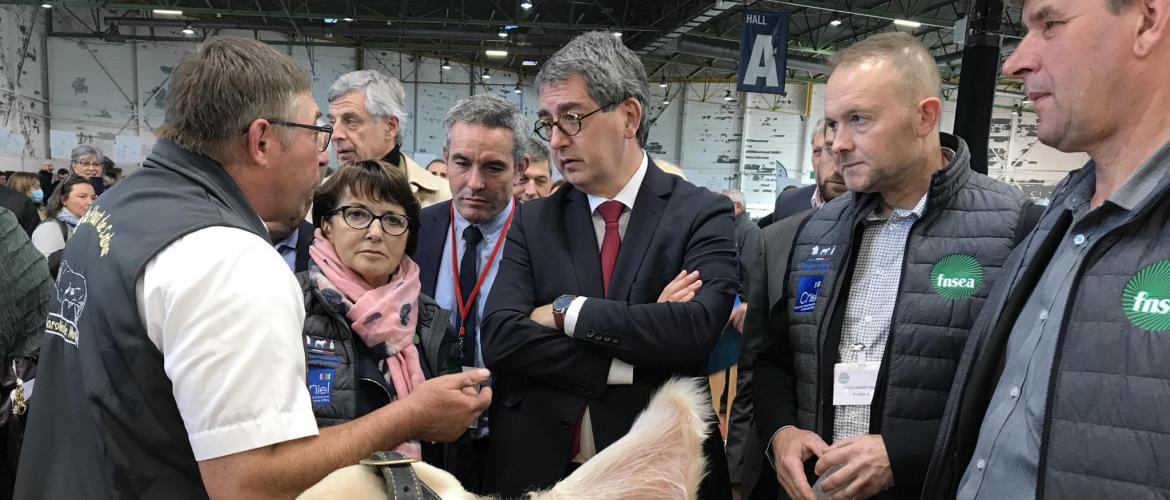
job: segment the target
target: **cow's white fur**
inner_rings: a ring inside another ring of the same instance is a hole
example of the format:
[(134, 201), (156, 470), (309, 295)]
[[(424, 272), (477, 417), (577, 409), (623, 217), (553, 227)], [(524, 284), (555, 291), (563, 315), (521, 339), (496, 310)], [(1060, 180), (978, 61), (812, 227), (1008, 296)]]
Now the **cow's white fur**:
[[(706, 391), (697, 379), (675, 379), (665, 383), (635, 422), (628, 434), (605, 449), (548, 491), (528, 494), (531, 500), (695, 499), (706, 467), (706, 461), (702, 453), (702, 444), (708, 433), (712, 412)], [(348, 499), (387, 500), (383, 483), (372, 467), (359, 465), (344, 468), (334, 472), (300, 496), (300, 500)], [(486, 498), (467, 493), (453, 476), (438, 468), (420, 462), (412, 465), (419, 478), (443, 498), (450, 500), (470, 500)]]

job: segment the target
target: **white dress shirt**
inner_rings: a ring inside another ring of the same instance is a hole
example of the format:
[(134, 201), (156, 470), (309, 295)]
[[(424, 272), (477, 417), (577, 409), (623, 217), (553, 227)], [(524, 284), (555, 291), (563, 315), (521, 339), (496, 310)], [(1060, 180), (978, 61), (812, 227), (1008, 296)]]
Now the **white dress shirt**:
[(139, 313), (151, 342), (162, 352), (165, 371), (173, 386), (173, 398), (182, 417), (195, 460), (202, 461), (318, 434), (306, 384), (305, 356), (301, 342), (305, 310), (300, 286), (284, 260), (264, 238), (238, 228), (212, 227), (194, 231), (169, 245), (148, 262), (136, 286)]
[[(649, 159), (644, 151), (639, 168), (627, 183), (612, 200), (618, 201), (625, 207), (619, 218), (618, 228), (619, 234), (623, 240), (637, 196), (648, 169)], [(572, 460), (578, 463), (583, 463), (597, 453), (593, 437), (591, 419), (587, 407), (582, 421), (580, 453)], [(607, 385), (629, 385), (633, 383), (634, 367), (616, 358), (612, 360), (607, 379)], [(605, 221), (596, 209), (602, 204), (611, 200), (586, 193), (590, 209), (599, 251), (603, 243), (605, 232)], [(568, 336), (572, 336), (582, 307), (589, 297), (579, 297), (574, 299), (565, 313), (564, 330)]]

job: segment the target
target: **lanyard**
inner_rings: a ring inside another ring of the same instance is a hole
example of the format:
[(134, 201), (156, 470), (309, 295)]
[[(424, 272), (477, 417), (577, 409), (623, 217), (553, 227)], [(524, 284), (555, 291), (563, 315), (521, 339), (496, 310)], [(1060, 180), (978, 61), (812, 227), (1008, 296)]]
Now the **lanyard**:
[[(451, 248), (453, 277), (454, 287), (460, 323), (458, 335), (462, 339), (465, 335), (464, 324), (475, 301), (477, 295), (503, 245), (516, 210), (514, 206), (508, 216), (495, 245), (470, 294), (466, 303), (463, 302), (459, 278), (457, 244), (455, 228), (455, 215), (454, 200), (450, 204), (451, 218), (450, 230), (451, 234)], [(475, 251), (471, 247), (464, 251)]]

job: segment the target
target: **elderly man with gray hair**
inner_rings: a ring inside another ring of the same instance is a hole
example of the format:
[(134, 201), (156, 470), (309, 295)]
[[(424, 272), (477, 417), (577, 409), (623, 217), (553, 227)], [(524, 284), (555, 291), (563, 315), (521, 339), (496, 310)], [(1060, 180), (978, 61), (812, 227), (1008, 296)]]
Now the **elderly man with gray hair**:
[(327, 119), (333, 127), (332, 141), (340, 163), (364, 160), (381, 159), (403, 170), (409, 181), (417, 199), (424, 208), (451, 198), (451, 192), (443, 179), (426, 171), (400, 150), (401, 138), (406, 119), (405, 106), (405, 91), (398, 80), (375, 70), (362, 70), (344, 74), (333, 83), (328, 92), (329, 107)]
[[(486, 490), (508, 497), (521, 496), (527, 489), (548, 487), (625, 434), (657, 388), (672, 377), (704, 377), (707, 359), (729, 317), (737, 283), (732, 206), (725, 198), (662, 171), (643, 149), (649, 132), (646, 73), (639, 59), (611, 33), (593, 32), (579, 36), (551, 57), (538, 74), (539, 110), (535, 133), (550, 144), (551, 156), (570, 183), (546, 199), (529, 204), (515, 215), (496, 281), (508, 284), (493, 290), (482, 325), (483, 360), (493, 372), (493, 389), (500, 402), (490, 410), (491, 433)], [(729, 498), (731, 493), (718, 425), (712, 420), (704, 450), (708, 465), (699, 498)]]

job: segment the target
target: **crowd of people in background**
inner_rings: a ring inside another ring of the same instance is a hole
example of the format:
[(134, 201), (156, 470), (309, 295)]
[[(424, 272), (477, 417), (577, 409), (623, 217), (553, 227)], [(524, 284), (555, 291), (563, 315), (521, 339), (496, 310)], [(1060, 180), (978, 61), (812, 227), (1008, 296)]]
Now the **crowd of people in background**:
[(1004, 73), (1023, 80), (1039, 116), (1038, 138), (1059, 150), (1086, 152), (1092, 161), (1060, 182), (1049, 206), (1035, 205), (1017, 188), (973, 171), (965, 139), (939, 131), (943, 103), (936, 60), (917, 38), (899, 33), (875, 34), (837, 53), (810, 141), (813, 184), (779, 192), (771, 214), (752, 222), (739, 189), (715, 193), (689, 183), (681, 169), (646, 154), (648, 78), (636, 55), (609, 33), (583, 33), (546, 60), (536, 78), (539, 114), (533, 125), (506, 98), (482, 93), (458, 101), (447, 113), (442, 156), (422, 167), (400, 149), (408, 108), (401, 82), (376, 70), (348, 72), (330, 86), (326, 103), (313, 101), (309, 76), (285, 54), (257, 40), (216, 36), (199, 45), (172, 72), (166, 120), (143, 166), (127, 178), (93, 145), (75, 147), (67, 170), (47, 161), (37, 173), (3, 172), (0, 193), (0, 334), (4, 427), (25, 426), (25, 433), (5, 432), (0, 491), (18, 498), (292, 498), (334, 471), (381, 452), (442, 467), (472, 492), (513, 497), (553, 486), (626, 434), (657, 388), (677, 377), (705, 379), (716, 418), (707, 423), (698, 498), (963, 498), (1158, 498), (1170, 491), (1170, 369), (1170, 224), (1170, 96), (1170, 4), (1165, 0), (1023, 0), (1023, 22), (1030, 31), (1004, 63)]

